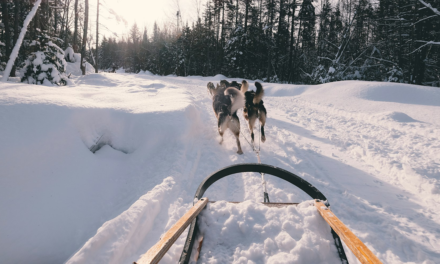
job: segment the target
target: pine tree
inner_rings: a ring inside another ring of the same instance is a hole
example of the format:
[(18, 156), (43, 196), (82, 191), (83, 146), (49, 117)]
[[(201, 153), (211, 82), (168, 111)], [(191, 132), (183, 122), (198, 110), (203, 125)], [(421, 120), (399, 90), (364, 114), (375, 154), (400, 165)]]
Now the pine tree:
[(56, 43), (55, 45), (56, 38), (52, 38), (43, 32), (38, 36), (38, 40), (33, 41), (30, 45), (34, 50), (26, 61), (21, 73), (21, 81), (30, 83), (31, 84), (46, 84), (50, 83), (60, 85), (67, 85), (67, 77), (65, 73), (65, 69), (67, 64), (64, 58), (64, 52)]

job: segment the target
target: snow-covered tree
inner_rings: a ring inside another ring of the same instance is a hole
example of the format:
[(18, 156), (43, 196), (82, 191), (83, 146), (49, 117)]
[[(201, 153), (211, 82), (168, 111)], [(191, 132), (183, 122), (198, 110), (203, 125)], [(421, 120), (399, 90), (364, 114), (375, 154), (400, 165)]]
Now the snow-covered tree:
[(49, 84), (66, 85), (68, 79), (65, 73), (66, 66), (67, 64), (64, 58), (64, 51), (55, 43), (56, 39), (49, 36), (43, 31), (30, 45), (30, 47), (34, 50), (25, 62), (25, 65), (21, 72), (21, 81), (30, 83), (31, 84)]

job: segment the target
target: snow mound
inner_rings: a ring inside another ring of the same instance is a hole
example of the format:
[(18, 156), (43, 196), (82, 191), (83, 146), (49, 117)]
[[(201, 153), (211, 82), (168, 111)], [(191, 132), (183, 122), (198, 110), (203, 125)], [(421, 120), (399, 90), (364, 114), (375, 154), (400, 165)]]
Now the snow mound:
[(122, 67), (118, 68), (120, 69), (116, 69), (115, 73), (125, 73), (125, 69)]
[(265, 95), (268, 96), (275, 96), (279, 97), (288, 96), (295, 96), (300, 95), (306, 91), (309, 86), (304, 85), (286, 86), (273, 86), (272, 84), (266, 83), (268, 84), (263, 84), (263, 87), (265, 91)]
[(142, 75), (153, 76), (154, 76), (154, 74), (147, 70), (143, 71), (142, 69), (138, 74)]
[(66, 262), (67, 264), (80, 263), (125, 263), (129, 260), (134, 261), (138, 259), (140, 254), (145, 253), (144, 246), (148, 240), (148, 235), (155, 222), (164, 220), (162, 219), (156, 219), (160, 211), (164, 209), (161, 205), (162, 201), (174, 190), (175, 182), (172, 177), (166, 177), (162, 183), (156, 186), (149, 192), (141, 197), (127, 210), (115, 218), (104, 223), (97, 231), (96, 235), (89, 239), (79, 251)]
[(64, 56), (66, 61), (69, 62), (73, 63), (77, 61), (77, 55), (76, 57), (74, 51), (71, 46), (67, 47), (65, 51), (64, 52)]
[(368, 100), (377, 101), (393, 102), (397, 103), (423, 105), (440, 106), (440, 96), (439, 89), (434, 87), (418, 86), (414, 85), (391, 83), (370, 83), (367, 89), (363, 89), (360, 95), (360, 97)]
[(225, 76), (221, 74), (218, 74), (213, 77), (209, 79), (212, 79), (213, 81), (228, 80), (231, 78), (228, 78)]
[[(74, 62), (67, 62), (66, 73), (69, 77), (69, 73), (70, 74), (77, 76), (81, 76), (82, 74), (80, 66), (81, 64), (81, 54), (79, 53), (75, 53), (73, 54)], [(88, 62), (86, 62), (86, 74), (96, 73), (95, 72), (95, 68)]]
[(401, 112), (392, 112), (386, 116), (388, 117), (388, 118), (397, 122), (420, 122), (412, 118), (406, 114)]
[(280, 208), (270, 207), (251, 201), (235, 204), (221, 201), (209, 204), (199, 217), (199, 228), (204, 237), (198, 263), (211, 263), (214, 258), (216, 263), (328, 263), (341, 263), (331, 233), (331, 229), (319, 214), (311, 201), (306, 201), (298, 205)]

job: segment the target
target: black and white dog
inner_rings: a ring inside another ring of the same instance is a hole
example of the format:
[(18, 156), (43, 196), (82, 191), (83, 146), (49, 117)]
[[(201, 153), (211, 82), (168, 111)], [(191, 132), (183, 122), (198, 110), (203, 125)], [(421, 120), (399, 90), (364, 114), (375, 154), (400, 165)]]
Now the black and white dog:
[(213, 103), (213, 109), (218, 121), (218, 131), (221, 137), (221, 145), (223, 141), (223, 135), (228, 128), (232, 131), (236, 138), (236, 142), (238, 150), (237, 153), (239, 154), (243, 154), (241, 147), (239, 138), (240, 130), (240, 124), (239, 119), (237, 115), (237, 110), (243, 107), (245, 102), (244, 95), (239, 89), (240, 87), (238, 83), (230, 83), (224, 80), (219, 84), (215, 87), (213, 83), (209, 82), (207, 85), (208, 90), (212, 97)]
[(252, 141), (254, 141), (254, 135), (253, 130), (257, 117), (260, 121), (261, 127), (261, 141), (265, 142), (266, 138), (265, 137), (264, 128), (266, 120), (267, 112), (264, 106), (262, 98), (264, 94), (264, 91), (262, 86), (259, 82), (255, 82), (256, 92), (252, 91), (248, 91), (249, 85), (246, 80), (243, 80), (241, 86), (241, 91), (245, 97), (245, 105), (243, 110), (243, 114), (245, 118), (248, 122), (248, 124), (251, 134)]

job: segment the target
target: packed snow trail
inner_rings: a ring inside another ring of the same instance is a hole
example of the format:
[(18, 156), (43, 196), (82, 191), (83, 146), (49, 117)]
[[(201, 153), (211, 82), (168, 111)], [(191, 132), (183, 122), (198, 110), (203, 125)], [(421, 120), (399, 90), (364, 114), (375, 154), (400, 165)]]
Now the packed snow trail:
[[(21, 263), (30, 261), (34, 263), (63, 262), (69, 259), (68, 263), (117, 263), (134, 261), (159, 240), (160, 236), (190, 208), (195, 190), (206, 176), (223, 167), (236, 163), (257, 162), (256, 156), (244, 139), (240, 138), (244, 155), (237, 155), (233, 135), (226, 132), (224, 144), (220, 145), (212, 103), (206, 89), (206, 82), (219, 82), (225, 76), (205, 77), (164, 77), (147, 74), (92, 74), (73, 79), (73, 86), (53, 87), (8, 83), (0, 86), (0, 118), (3, 124), (0, 130), (0, 174), (7, 176), (0, 178), (0, 263)], [(385, 263), (440, 263), (440, 218), (436, 208), (439, 202), (440, 184), (440, 116), (440, 89), (400, 84), (347, 81), (316, 86), (306, 86), (262, 83), (266, 93), (264, 100), (268, 113), (266, 132), (267, 141), (261, 145), (261, 162), (289, 170), (315, 185), (329, 200), (336, 215)], [(245, 201), (262, 202), (261, 176), (253, 173), (245, 173), (239, 176), (225, 178), (214, 184), (205, 194), (210, 200)], [(306, 194), (282, 180), (266, 175), (271, 202), (299, 202), (311, 199)], [(256, 239), (231, 246), (230, 258), (240, 248), (236, 263), (255, 261), (249, 253), (261, 248), (268, 257), (284, 252), (274, 239), (274, 244)], [(160, 263), (175, 263), (180, 256), (185, 237), (184, 233)], [(103, 133), (111, 144), (92, 154), (88, 149)], [(257, 204), (246, 202), (240, 210), (245, 213)], [(241, 131), (249, 137), (240, 111)], [(278, 240), (293, 245), (290, 238), (284, 235)], [(288, 259), (284, 254), (267, 263)], [(346, 250), (350, 263), (356, 263), (352, 254)], [(231, 217), (240, 217), (235, 208), (231, 210)], [(273, 218), (265, 219), (273, 226)], [(299, 238), (292, 234), (297, 244)]]

